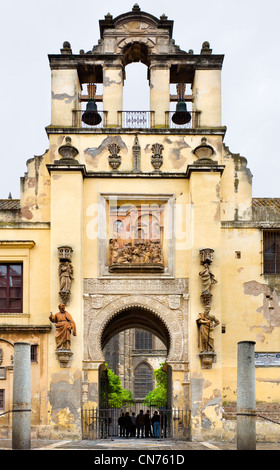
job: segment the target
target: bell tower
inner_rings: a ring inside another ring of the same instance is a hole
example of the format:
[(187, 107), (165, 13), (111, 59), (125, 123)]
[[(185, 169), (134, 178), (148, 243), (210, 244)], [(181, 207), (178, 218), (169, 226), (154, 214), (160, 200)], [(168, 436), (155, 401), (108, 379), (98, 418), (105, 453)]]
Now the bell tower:
[[(215, 252), (213, 267), (218, 279), (220, 270), (221, 179), (224, 171), (223, 148), (225, 129), (221, 124), (221, 74), (223, 55), (213, 54), (209, 44), (205, 41), (199, 54), (182, 50), (173, 39), (173, 22), (164, 14), (159, 18), (142, 11), (136, 3), (132, 10), (114, 18), (109, 13), (99, 22), (100, 39), (91, 51), (74, 53), (69, 42), (65, 42), (59, 54), (49, 55), (52, 78), (52, 118), (47, 130), (50, 142), (50, 160), (47, 166), (51, 180), (51, 253), (56, 253), (59, 246), (70, 246), (73, 252), (72, 261), (74, 272), (68, 311), (75, 313), (75, 320), (83, 347), (73, 341), (72, 370), (82, 372), (82, 399), (84, 406), (100, 406), (100, 380), (105, 367), (104, 349), (111, 336), (130, 328), (145, 328), (159, 337), (166, 348), (166, 366), (168, 370), (168, 405), (190, 410), (195, 399), (196, 376), (210, 373), (215, 393), (221, 393), (221, 334), (215, 329), (215, 351), (202, 357), (198, 347), (197, 316), (206, 305), (201, 305), (200, 266), (199, 251), (208, 248)], [(127, 64), (140, 62), (146, 65), (150, 96), (150, 110), (127, 111), (123, 110), (123, 92)], [(221, 286), (219, 281), (213, 289), (211, 308), (218, 319), (221, 314)], [(57, 302), (56, 293), (57, 264), (51, 263), (51, 302), (53, 311)], [(215, 418), (220, 424), (221, 407), (217, 407)], [(68, 158), (61, 156), (66, 145)], [(215, 430), (220, 433), (220, 425), (215, 423)], [(134, 362), (135, 371), (140, 363)], [(51, 362), (54, 373), (57, 367)], [(134, 381), (130, 374), (129, 383)]]
[[(142, 12), (136, 3), (131, 11), (114, 18), (109, 13), (99, 22), (101, 37), (97, 46), (87, 52), (81, 50), (79, 55), (73, 54), (69, 41), (64, 43), (60, 55), (49, 55), (52, 72), (52, 126), (72, 126), (79, 123), (79, 112), (82, 101), (87, 98), (80, 93), (84, 84), (90, 84), (92, 90), (88, 94), (87, 112), (95, 113), (99, 101), (103, 108), (103, 127), (123, 127), (123, 90), (126, 64), (139, 61), (146, 64), (150, 89), (150, 123), (152, 128), (169, 128), (171, 123), (181, 126), (191, 122), (191, 126), (203, 128), (221, 126), (221, 72), (223, 55), (213, 55), (208, 42), (204, 42), (200, 54), (196, 56), (191, 49), (189, 52), (182, 51), (172, 38), (173, 22), (163, 15), (158, 19), (148, 13)], [(103, 95), (94, 98), (93, 84), (102, 84)], [(175, 118), (169, 111), (171, 101), (177, 101), (177, 112)], [(177, 95), (170, 96), (170, 84), (177, 84)], [(184, 92), (184, 84), (190, 85), (192, 93), (186, 96)], [(97, 122), (92, 124), (94, 126), (100, 124)]]

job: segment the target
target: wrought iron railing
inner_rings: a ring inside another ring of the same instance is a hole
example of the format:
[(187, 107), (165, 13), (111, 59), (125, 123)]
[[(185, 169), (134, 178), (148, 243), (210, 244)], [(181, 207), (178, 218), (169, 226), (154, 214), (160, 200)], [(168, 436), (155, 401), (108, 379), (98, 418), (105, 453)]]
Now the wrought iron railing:
[(154, 127), (154, 111), (118, 111), (118, 123), (119, 127), (126, 128), (149, 128)]
[[(124, 128), (147, 129), (155, 127), (155, 111), (118, 111), (117, 126), (115, 127)], [(190, 115), (190, 122), (183, 124), (176, 124), (172, 121), (172, 117), (176, 111), (167, 111), (165, 114), (165, 123), (161, 128), (173, 129), (200, 128), (200, 112), (194, 111), (189, 111)], [(83, 120), (83, 115), (86, 110), (73, 110), (73, 127), (90, 128), (105, 128), (109, 126), (108, 117), (108, 111), (98, 111), (102, 121), (97, 124), (86, 124)]]
[[(83, 439), (87, 440), (104, 439), (108, 439), (121, 435), (119, 423), (119, 417), (129, 409), (130, 416), (133, 408), (125, 406), (121, 408), (91, 408), (84, 405), (82, 411), (82, 431)], [(149, 407), (151, 419), (155, 410), (157, 410), (160, 418), (160, 438), (167, 439), (190, 440), (191, 431), (191, 414), (190, 410), (183, 410), (175, 408), (170, 409), (151, 405)], [(136, 431), (136, 435), (129, 431), (129, 437), (137, 437), (137, 428)], [(153, 430), (151, 425), (150, 434), (153, 437)], [(137, 410), (134, 415), (137, 415)]]

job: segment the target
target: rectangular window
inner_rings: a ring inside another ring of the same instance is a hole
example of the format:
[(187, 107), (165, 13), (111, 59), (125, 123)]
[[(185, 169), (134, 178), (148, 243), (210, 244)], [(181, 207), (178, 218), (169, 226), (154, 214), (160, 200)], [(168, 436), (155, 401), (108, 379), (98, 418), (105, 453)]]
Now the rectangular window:
[(37, 357), (38, 345), (31, 345), (31, 362), (38, 362)]
[(280, 230), (264, 230), (263, 233), (263, 242), (264, 264), (264, 274), (280, 274)]
[(0, 312), (15, 313), (22, 313), (22, 264), (0, 263)]
[(4, 410), (5, 408), (5, 391), (4, 389), (0, 389), (0, 410)]

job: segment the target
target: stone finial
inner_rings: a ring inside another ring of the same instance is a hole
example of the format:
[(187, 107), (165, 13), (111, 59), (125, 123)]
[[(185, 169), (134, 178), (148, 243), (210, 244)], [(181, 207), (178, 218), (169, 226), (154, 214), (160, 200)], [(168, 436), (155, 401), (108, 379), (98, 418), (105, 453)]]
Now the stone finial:
[(65, 140), (66, 142), (67, 143), (59, 147), (58, 152), (61, 156), (62, 157), (61, 159), (57, 161), (56, 159), (55, 163), (58, 164), (78, 164), (78, 163), (75, 159), (75, 157), (79, 154), (78, 149), (74, 147), (71, 143), (71, 139), (68, 135)]
[(67, 41), (66, 40), (63, 44), (63, 46), (61, 50), (61, 54), (72, 54), (71, 44)]
[(132, 9), (132, 11), (137, 12), (139, 12), (141, 10), (138, 4), (136, 3), (135, 3)]
[(194, 153), (198, 159), (210, 159), (214, 153), (214, 149), (211, 145), (207, 144), (207, 140), (204, 136), (201, 140), (201, 144), (194, 149)]
[(212, 49), (210, 49), (210, 43), (208, 41), (204, 41), (202, 45), (201, 54), (212, 54)]

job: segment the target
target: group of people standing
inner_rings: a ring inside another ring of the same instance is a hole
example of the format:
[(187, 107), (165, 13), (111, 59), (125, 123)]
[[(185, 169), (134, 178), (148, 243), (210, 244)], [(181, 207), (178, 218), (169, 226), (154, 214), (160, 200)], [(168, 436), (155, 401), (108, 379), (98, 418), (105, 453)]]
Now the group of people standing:
[(157, 411), (155, 411), (153, 417), (151, 418), (149, 410), (147, 410), (145, 414), (142, 409), (137, 416), (132, 411), (131, 417), (129, 412), (124, 413), (119, 417), (118, 422), (120, 429), (120, 437), (136, 437), (138, 438), (151, 437), (160, 438), (160, 417)]

